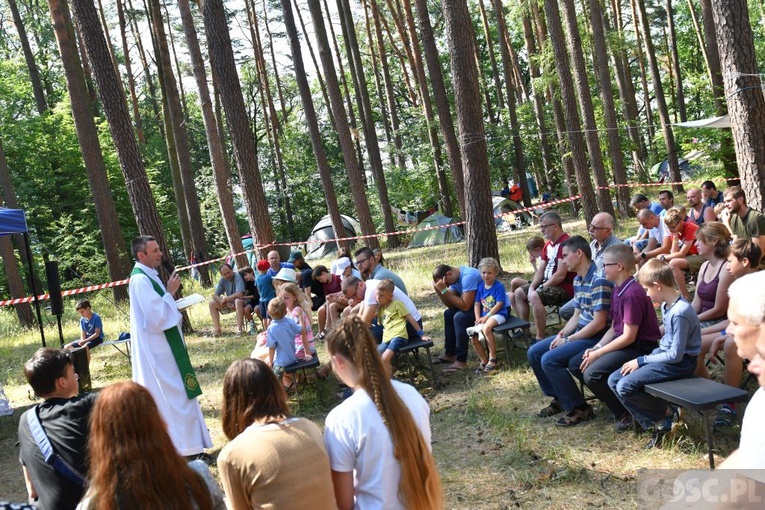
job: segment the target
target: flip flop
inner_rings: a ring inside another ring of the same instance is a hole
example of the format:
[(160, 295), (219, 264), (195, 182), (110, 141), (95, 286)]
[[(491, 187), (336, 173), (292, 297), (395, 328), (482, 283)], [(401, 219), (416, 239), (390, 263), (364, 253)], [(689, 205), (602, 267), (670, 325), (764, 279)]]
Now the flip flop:
[(453, 359), (449, 359), (444, 357), (444, 354), (433, 359), (432, 362), (433, 365), (446, 364), (451, 364), (455, 362), (455, 360)]
[(443, 374), (449, 374), (458, 373), (466, 369), (466, 367), (464, 367), (451, 365), (441, 370)]

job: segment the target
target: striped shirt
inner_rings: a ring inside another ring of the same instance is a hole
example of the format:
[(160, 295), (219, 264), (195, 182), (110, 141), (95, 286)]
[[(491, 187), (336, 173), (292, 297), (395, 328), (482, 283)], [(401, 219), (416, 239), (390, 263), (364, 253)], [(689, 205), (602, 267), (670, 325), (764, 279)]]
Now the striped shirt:
[(613, 283), (606, 279), (597, 275), (597, 265), (591, 261), (590, 266), (587, 273), (584, 277), (577, 275), (574, 280), (574, 294), (575, 308), (580, 310), (578, 326), (579, 329), (583, 328), (593, 320), (595, 311), (610, 311), (611, 294), (613, 287)]
[(621, 243), (621, 240), (612, 233), (602, 244), (599, 244), (597, 240), (593, 239), (590, 244), (592, 256), (592, 260), (597, 266), (597, 275), (604, 278), (603, 259), (603, 254), (608, 247)]

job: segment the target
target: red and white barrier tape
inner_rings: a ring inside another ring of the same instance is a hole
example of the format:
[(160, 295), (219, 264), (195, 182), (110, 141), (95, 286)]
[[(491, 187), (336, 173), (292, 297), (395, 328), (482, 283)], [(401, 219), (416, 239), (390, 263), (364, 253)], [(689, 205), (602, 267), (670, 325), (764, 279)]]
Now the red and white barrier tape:
[[(249, 250), (234, 254), (176, 268), (176, 271), (184, 271), (211, 264), (271, 247), (278, 246), (295, 246), (306, 244), (305, 242), (286, 242), (282, 243), (272, 243), (254, 246)], [(424, 231), (440, 229), (444, 227), (464, 225), (465, 221), (423, 228), (416, 228), (388, 233), (363, 235), (334, 239), (321, 240), (322, 243), (331, 242), (339, 242), (414, 233)], [(495, 215), (495, 218), (527, 212), (532, 212), (553, 206), (578, 200), (582, 195), (577, 195), (564, 199), (556, 200), (533, 206)], [(128, 284), (130, 279), (125, 279), (118, 281), (63, 291), (62, 296), (68, 296), (115, 287)], [(608, 186), (598, 187), (594, 189), (607, 189), (621, 187), (664, 187), (676, 185), (686, 185), (696, 182), (702, 182), (701, 180), (685, 182), (641, 183), (623, 184), (613, 184)], [(0, 301), (0, 307), (32, 302), (34, 297), (28, 296), (26, 297)], [(37, 296), (40, 301), (49, 300), (49, 293)], [(738, 178), (727, 178), (726, 181), (740, 180)]]

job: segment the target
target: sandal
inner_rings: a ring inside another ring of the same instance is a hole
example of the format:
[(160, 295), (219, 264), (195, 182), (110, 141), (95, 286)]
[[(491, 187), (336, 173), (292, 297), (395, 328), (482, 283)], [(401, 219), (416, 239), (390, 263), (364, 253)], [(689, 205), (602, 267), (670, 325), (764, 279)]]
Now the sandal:
[(444, 354), (432, 359), (432, 364), (434, 365), (445, 364), (451, 364), (455, 362), (456, 361), (456, 357), (450, 357)]
[(477, 367), (474, 371), (475, 374), (481, 374), (485, 372), (487, 364), (480, 362), (478, 368)]
[(443, 369), (442, 368), (442, 373), (445, 374), (449, 374), (458, 373), (464, 370), (466, 368), (461, 366), (456, 366), (452, 364)]
[(495, 370), (498, 368), (497, 359), (495, 358), (489, 358), (489, 362), (484, 365), (483, 371), (487, 373)]
[(594, 410), (588, 403), (584, 409), (576, 408), (567, 413), (556, 422), (556, 426), (568, 427), (576, 425), (580, 423), (594, 418)]
[(536, 416), (544, 418), (550, 417), (563, 411), (563, 409), (557, 399), (552, 399), (549, 405), (538, 412)]

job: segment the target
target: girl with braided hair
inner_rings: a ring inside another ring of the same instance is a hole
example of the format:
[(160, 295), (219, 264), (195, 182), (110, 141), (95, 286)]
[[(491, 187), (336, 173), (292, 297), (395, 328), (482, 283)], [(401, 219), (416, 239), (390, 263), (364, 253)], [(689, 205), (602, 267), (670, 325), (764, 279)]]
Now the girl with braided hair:
[(358, 316), (344, 318), (327, 337), (326, 341), (334, 373), (355, 392), (326, 417), (324, 440), (329, 455), (336, 501), (340, 510), (376, 508), (385, 509), (440, 509), (443, 505), (443, 493), (439, 475), (431, 453), (430, 438), (429, 406), (413, 386), (388, 379), (368, 326)]

